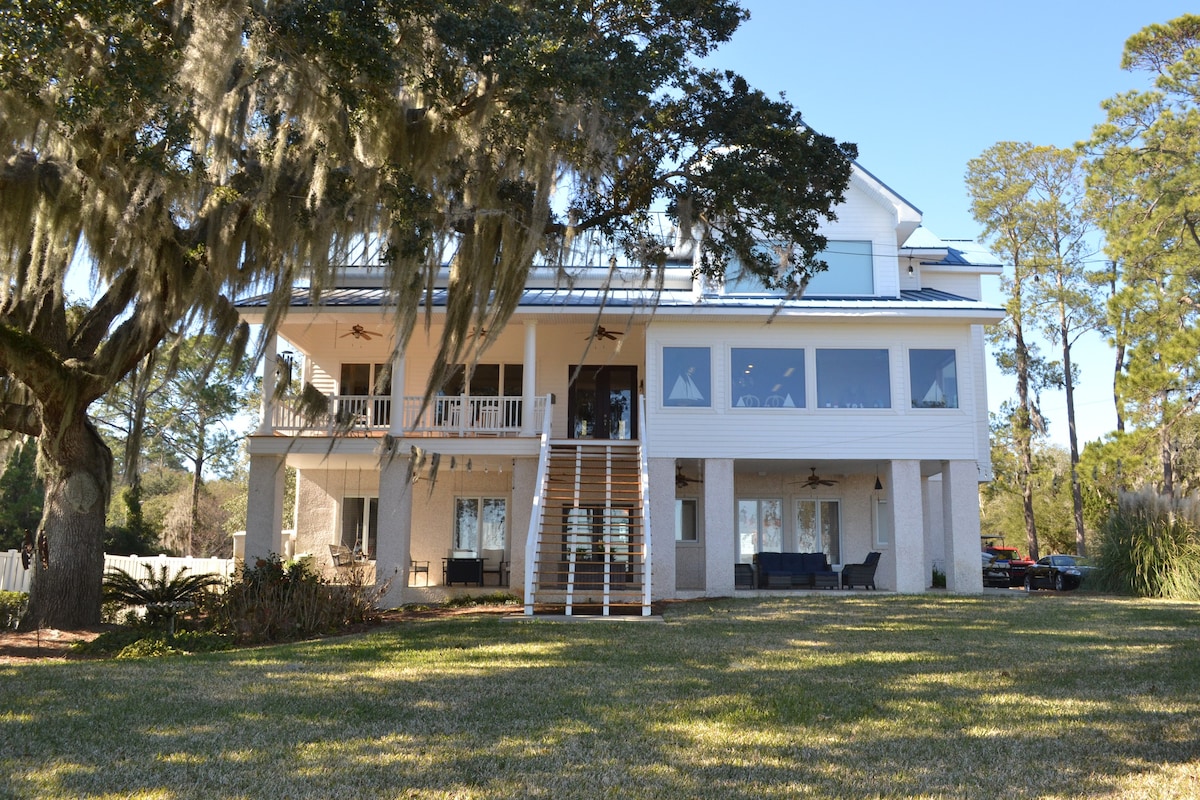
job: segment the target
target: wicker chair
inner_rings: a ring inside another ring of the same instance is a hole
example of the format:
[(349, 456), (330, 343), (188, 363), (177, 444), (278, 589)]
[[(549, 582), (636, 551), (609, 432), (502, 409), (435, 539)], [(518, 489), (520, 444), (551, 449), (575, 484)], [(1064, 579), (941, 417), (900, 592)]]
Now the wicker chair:
[(849, 589), (859, 585), (872, 590), (876, 589), (874, 577), (881, 553), (877, 552), (870, 552), (863, 563), (844, 565), (841, 575), (843, 588)]

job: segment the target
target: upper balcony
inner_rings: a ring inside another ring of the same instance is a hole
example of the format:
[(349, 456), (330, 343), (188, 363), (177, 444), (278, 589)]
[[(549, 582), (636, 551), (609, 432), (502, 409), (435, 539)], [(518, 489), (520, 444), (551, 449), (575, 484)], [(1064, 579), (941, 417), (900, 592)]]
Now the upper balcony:
[(436, 396), (427, 403), (419, 396), (407, 396), (400, 399), (402, 406), (400, 418), (393, 420), (394, 400), (391, 396), (368, 395), (326, 395), (315, 411), (308, 411), (286, 401), (273, 404), (270, 415), (270, 433), (292, 436), (348, 436), (385, 435), (455, 437), (482, 436), (534, 436), (541, 432), (550, 396), (537, 396), (528, 401), (519, 396)]

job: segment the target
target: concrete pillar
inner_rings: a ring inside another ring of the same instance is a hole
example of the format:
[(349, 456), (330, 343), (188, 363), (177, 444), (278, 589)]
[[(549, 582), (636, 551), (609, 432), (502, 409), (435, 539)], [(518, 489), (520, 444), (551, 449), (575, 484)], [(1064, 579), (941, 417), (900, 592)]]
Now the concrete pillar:
[(653, 458), (648, 460), (649, 474), (649, 494), (646, 511), (652, 540), (651, 556), (652, 560), (652, 599), (672, 598), (675, 594), (676, 577), (674, 525), (675, 501), (675, 460), (671, 458)]
[[(924, 518), (920, 462), (915, 460), (897, 460), (890, 462), (889, 503), (893, 517), (893, 562), (884, 571), (885, 578), (880, 582), (877, 570), (877, 584), (884, 588), (891, 588), (898, 592), (911, 593), (924, 592), (930, 584), (925, 575), (926, 569), (923, 522)], [(880, 566), (887, 564), (886, 558)]]
[(276, 334), (271, 334), (266, 341), (262, 369), (262, 392), (260, 410), (261, 417), (258, 433), (262, 435), (272, 434), (273, 424), (274, 395), (276, 384), (276, 373), (278, 366), (278, 357), (276, 351), (278, 340)]
[(977, 467), (975, 461), (957, 460), (943, 462), (942, 476), (943, 492), (943, 520), (946, 556), (947, 590), (958, 593), (981, 593), (983, 588), (980, 555), (981, 551)]
[(509, 590), (523, 600), (526, 596), (528, 590), (525, 585), (526, 553), (531, 517), (534, 511), (532, 500), (534, 494), (538, 463), (538, 457), (515, 459), (512, 480), (512, 497), (514, 501), (510, 510), (510, 544), (509, 548), (510, 572), (510, 581)]
[(734, 565), (737, 553), (734, 466), (733, 459), (705, 459), (704, 466), (703, 528), (706, 542), (705, 551), (706, 594), (710, 596), (734, 595), (735, 583)]
[[(526, 320), (524, 324), (524, 341), (522, 399), (523, 410), (521, 434), (527, 436), (539, 435), (540, 431), (534, 412), (534, 401), (536, 396), (537, 376), (537, 320)], [(551, 410), (547, 408), (545, 413), (550, 414)]]
[(251, 455), (249, 467), (245, 551), (246, 562), (252, 564), (257, 558), (264, 558), (272, 554), (283, 555), (282, 532), (282, 516), (285, 476), (285, 458), (280, 455)]
[[(399, 606), (404, 602), (404, 591), (409, 581), (412, 507), (412, 496), (411, 485), (407, 482), (408, 460), (399, 456), (385, 457), (381, 466), (379, 489), (379, 524), (376, 560), (376, 578), (378, 583), (391, 582), (388, 592), (379, 600), (383, 608)], [(431, 573), (434, 567), (431, 563)]]

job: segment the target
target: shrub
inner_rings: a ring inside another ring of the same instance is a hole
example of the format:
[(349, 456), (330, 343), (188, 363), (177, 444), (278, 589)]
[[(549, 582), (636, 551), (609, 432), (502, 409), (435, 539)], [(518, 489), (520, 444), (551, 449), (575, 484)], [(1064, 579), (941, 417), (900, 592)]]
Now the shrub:
[(163, 563), (156, 573), (153, 564), (143, 564), (148, 574), (139, 580), (120, 568), (107, 573), (104, 580), (104, 597), (107, 601), (119, 603), (126, 606), (146, 608), (149, 622), (153, 625), (161, 621), (165, 621), (168, 637), (174, 633), (176, 613), (195, 607), (203, 594), (211, 588), (220, 585), (223, 581), (219, 576), (211, 574), (197, 574), (187, 575), (187, 567), (182, 567), (173, 575), (169, 575), (169, 567)]
[(262, 642), (299, 639), (332, 632), (348, 626), (378, 620), (376, 602), (388, 588), (386, 584), (378, 588), (365, 584), (363, 570), (347, 570), (348, 583), (333, 584), (326, 581), (306, 562), (283, 562), (274, 554), (267, 558), (258, 560), (253, 567), (243, 567), (224, 594), (210, 597), (206, 610), (213, 628), (242, 642)]
[(1147, 493), (1122, 495), (1118, 506), (1099, 529), (1097, 571), (1088, 581), (1096, 588), (1135, 596), (1193, 600), (1200, 599), (1200, 506), (1190, 500), (1176, 500)]
[(15, 627), (24, 611), (28, 598), (27, 593), (11, 591), (0, 591), (0, 630), (7, 630)]

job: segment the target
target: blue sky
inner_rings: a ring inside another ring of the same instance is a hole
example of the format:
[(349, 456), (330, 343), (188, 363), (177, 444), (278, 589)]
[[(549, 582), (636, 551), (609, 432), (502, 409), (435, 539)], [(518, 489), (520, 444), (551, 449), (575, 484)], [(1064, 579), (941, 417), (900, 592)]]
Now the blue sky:
[[(772, 97), (783, 92), (814, 129), (859, 146), (859, 162), (924, 213), (924, 226), (943, 238), (980, 239), (980, 226), (972, 219), (964, 179), (967, 162), (997, 142), (1008, 140), (1066, 147), (1088, 137), (1093, 126), (1104, 119), (1100, 101), (1124, 91), (1146, 88), (1145, 77), (1119, 69), (1125, 40), (1144, 27), (1196, 11), (1185, 3), (1159, 0), (1053, 0), (976, 3), (965, 0), (841, 0), (742, 0), (752, 17), (709, 61), (710, 66), (733, 69)], [(1116, 425), (1111, 399), (1112, 356), (1096, 336), (1080, 350), (1083, 382), (1076, 396), (1081, 444), (1109, 432)], [(1043, 410), (1051, 420), (1051, 441), (1066, 444), (1065, 402), (1059, 394), (1043, 396)], [(989, 403), (994, 410), (1013, 393), (1011, 382), (993, 369), (989, 374)], [(998, 298), (998, 279), (988, 279), (991, 298)]]

